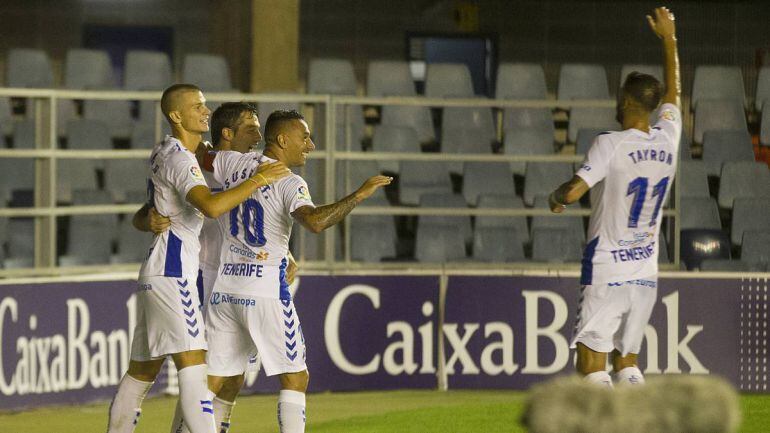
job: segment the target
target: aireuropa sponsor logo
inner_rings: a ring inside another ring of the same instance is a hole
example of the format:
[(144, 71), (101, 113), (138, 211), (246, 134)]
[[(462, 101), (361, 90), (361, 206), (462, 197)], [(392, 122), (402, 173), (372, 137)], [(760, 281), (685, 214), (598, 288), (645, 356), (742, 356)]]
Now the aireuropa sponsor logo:
[(253, 299), (237, 297), (229, 294), (214, 292), (211, 296), (210, 304), (215, 305), (226, 304), (239, 305), (247, 307), (255, 305), (255, 300)]

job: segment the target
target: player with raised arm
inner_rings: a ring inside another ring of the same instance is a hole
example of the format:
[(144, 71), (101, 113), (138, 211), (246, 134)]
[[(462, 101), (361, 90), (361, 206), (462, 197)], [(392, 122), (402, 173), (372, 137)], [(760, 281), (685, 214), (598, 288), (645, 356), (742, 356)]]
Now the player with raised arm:
[(198, 239), (204, 216), (217, 217), (235, 207), (260, 187), (266, 186), (290, 173), (284, 164), (267, 164), (239, 186), (214, 196), (206, 184), (194, 153), (198, 148), (203, 132), (207, 131), (210, 112), (200, 89), (194, 85), (177, 84), (165, 89), (161, 99), (161, 108), (173, 132), (154, 148), (150, 160), (151, 173), (148, 186), (149, 200), (134, 219), (140, 225), (151, 206), (170, 219), (168, 230), (155, 235), (139, 274), (137, 295), (138, 307), (137, 323), (134, 333), (128, 372), (123, 376), (109, 410), (108, 433), (133, 432), (141, 412), (141, 404), (167, 356), (171, 356), (179, 372), (180, 401), (186, 422), (192, 433), (211, 433), (215, 430), (211, 398), (206, 382), (205, 352), (207, 348), (202, 320), (194, 285), (197, 276), (200, 245)]
[[(618, 382), (625, 384), (642, 384), (645, 380), (637, 365), (637, 356), (657, 295), (658, 252), (662, 205), (665, 201), (676, 172), (682, 123), (680, 108), (680, 81), (674, 16), (666, 7), (659, 7), (647, 19), (652, 30), (662, 40), (665, 69), (665, 94), (657, 78), (634, 72), (624, 81), (616, 112), (624, 131), (600, 133), (595, 139), (582, 165), (573, 178), (554, 191), (549, 198), (551, 210), (559, 214), (570, 204), (577, 201), (593, 186), (599, 189), (590, 219), (587, 244), (582, 261), (581, 292), (572, 344), (577, 350), (577, 371), (590, 382), (612, 387), (612, 379), (605, 370), (607, 354), (611, 352), (613, 368)], [(662, 99), (657, 121), (652, 127), (648, 119), (657, 108)]]
[[(242, 374), (245, 370), (247, 356), (258, 350), (266, 376), (279, 375), (281, 389), (278, 401), (278, 419), (281, 433), (305, 432), (305, 393), (309, 378), (305, 361), (305, 348), (299, 319), (289, 292), (285, 274), (289, 241), (293, 220), (315, 233), (337, 224), (359, 203), (373, 194), (377, 189), (390, 183), (392, 179), (384, 176), (375, 176), (367, 180), (358, 190), (337, 202), (317, 207), (313, 204), (306, 182), (299, 175), (291, 175), (255, 192), (241, 205), (219, 219), (224, 238), (218, 274), (207, 310), (206, 328), (209, 339), (208, 365), (211, 385), (224, 378)], [(276, 111), (271, 114), (266, 123), (266, 148), (262, 155), (221, 152), (209, 154), (203, 164), (204, 169), (212, 170), (217, 181), (223, 184), (225, 190), (238, 187), (247, 176), (263, 164), (279, 160), (289, 167), (304, 166), (308, 153), (315, 148), (307, 124), (301, 114), (295, 111)]]

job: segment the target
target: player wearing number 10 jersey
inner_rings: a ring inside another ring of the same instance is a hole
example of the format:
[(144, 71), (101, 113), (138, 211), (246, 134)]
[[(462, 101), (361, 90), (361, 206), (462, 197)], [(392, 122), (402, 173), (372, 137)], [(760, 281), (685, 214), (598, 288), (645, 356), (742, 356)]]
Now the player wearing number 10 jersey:
[[(207, 309), (206, 329), (209, 346), (207, 361), (211, 382), (244, 373), (248, 357), (258, 350), (267, 376), (279, 375), (281, 386), (278, 404), (278, 419), (281, 433), (304, 433), (305, 419), (305, 393), (309, 377), (305, 361), (305, 347), (299, 320), (286, 281), (287, 253), (294, 219), (313, 232), (317, 233), (339, 222), (359, 203), (373, 194), (376, 189), (390, 183), (391, 177), (375, 176), (369, 179), (355, 192), (335, 203), (315, 207), (305, 182), (299, 175), (290, 175), (270, 185), (258, 189), (238, 207), (218, 219), (223, 238), (219, 269)], [(214, 178), (226, 191), (243, 183), (263, 164), (279, 161), (289, 167), (304, 166), (308, 153), (314, 149), (307, 123), (297, 111), (276, 111), (269, 116), (265, 126), (265, 150), (263, 154), (242, 154), (235, 152), (210, 153), (202, 162), (203, 168), (214, 172)]]
[[(659, 80), (649, 75), (632, 72), (625, 80), (618, 103), (618, 119), (624, 131), (600, 133), (595, 139), (582, 165), (573, 178), (552, 193), (549, 200), (552, 211), (561, 213), (568, 204), (575, 202), (591, 187), (598, 189), (589, 225), (588, 240), (582, 262), (581, 282), (582, 286), (572, 345), (577, 349), (577, 370), (590, 382), (612, 387), (612, 379), (605, 370), (607, 353), (612, 353), (613, 369), (620, 384), (642, 384), (644, 379), (636, 361), (646, 326), (656, 300), (661, 209), (673, 182), (677, 164), (682, 123), (679, 105), (679, 73), (673, 15), (665, 8), (658, 8), (648, 20), (653, 31), (663, 42), (666, 90), (665, 95)], [(656, 123), (651, 126), (649, 119), (662, 100)]]

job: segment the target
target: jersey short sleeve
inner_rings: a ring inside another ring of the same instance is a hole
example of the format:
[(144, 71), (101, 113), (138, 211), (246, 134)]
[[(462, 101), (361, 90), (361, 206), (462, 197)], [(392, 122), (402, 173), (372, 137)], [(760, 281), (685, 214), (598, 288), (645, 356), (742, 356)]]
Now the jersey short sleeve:
[(587, 183), (589, 187), (593, 187), (597, 183), (604, 179), (608, 173), (610, 162), (614, 154), (615, 148), (609, 134), (600, 134), (594, 140), (582, 164), (576, 174)]
[(287, 213), (293, 213), (298, 207), (307, 206), (315, 207), (310, 194), (307, 184), (303, 178), (297, 175), (292, 175), (282, 184), (282, 192)]
[(213, 176), (216, 182), (220, 184), (224, 184), (226, 179), (237, 169), (238, 165), (244, 157), (245, 154), (248, 159), (251, 155), (241, 153), (234, 151), (218, 151), (212, 163), (213, 167)]
[(665, 134), (678, 149), (682, 128), (682, 118), (680, 109), (675, 104), (666, 103), (660, 107), (657, 121), (653, 127), (661, 130)]
[(169, 159), (166, 166), (168, 173), (168, 179), (171, 184), (178, 192), (184, 200), (191, 189), (197, 186), (207, 186), (206, 182), (198, 163), (192, 155), (182, 152), (175, 152)]

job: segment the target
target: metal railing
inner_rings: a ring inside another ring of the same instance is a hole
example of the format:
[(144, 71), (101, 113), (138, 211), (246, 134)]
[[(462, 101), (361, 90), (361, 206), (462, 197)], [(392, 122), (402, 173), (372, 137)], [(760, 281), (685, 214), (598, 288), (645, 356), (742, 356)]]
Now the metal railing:
[[(95, 214), (133, 214), (142, 204), (89, 205), (85, 206), (58, 206), (56, 198), (57, 161), (64, 159), (143, 159), (149, 156), (151, 150), (67, 150), (57, 148), (57, 106), (58, 100), (102, 100), (159, 101), (160, 92), (86, 91), (0, 88), (0, 97), (28, 98), (33, 101), (37, 149), (0, 149), (0, 158), (35, 158), (35, 179), (34, 208), (0, 208), (0, 217), (35, 217), (35, 268), (0, 270), (0, 277), (63, 274), (137, 269), (136, 265), (58, 267), (56, 253), (57, 238), (56, 218), (60, 216)], [(511, 162), (582, 162), (583, 156), (562, 154), (540, 155), (416, 153), (366, 152), (349, 148), (350, 140), (345, 140), (346, 149), (331, 144), (337, 142), (336, 116), (338, 107), (395, 105), (434, 107), (482, 107), (497, 109), (498, 139), (501, 135), (502, 108), (546, 108), (567, 110), (576, 107), (614, 107), (614, 100), (577, 100), (573, 101), (541, 100), (452, 99), (413, 97), (392, 97), (380, 98), (322, 95), (285, 95), (222, 93), (205, 93), (208, 101), (228, 101), (279, 102), (304, 104), (303, 110), (314, 129), (323, 128), (324, 146), (309, 155), (311, 160), (324, 160), (324, 198), (317, 203), (328, 203), (336, 198), (337, 162), (363, 160), (376, 161)], [(332, 270), (420, 268), (437, 266), (415, 262), (381, 263), (376, 264), (353, 262), (350, 257), (350, 218), (346, 218), (343, 232), (344, 260), (336, 260), (336, 230), (330, 229), (324, 233), (324, 251), (322, 260), (306, 260), (304, 252), (308, 233), (301, 229), (299, 237), (300, 254), (296, 254), (303, 269)], [(353, 211), (353, 215), (399, 215), (538, 216), (569, 217), (590, 215), (590, 209), (570, 209), (557, 216), (546, 209), (435, 208), (398, 206), (360, 206)], [(463, 262), (456, 264), (466, 269), (576, 269), (578, 264), (524, 262), (487, 264), (476, 262)], [(674, 263), (662, 269), (679, 269), (680, 230), (679, 205), (679, 191), (676, 187), (673, 199), (674, 208), (664, 210), (664, 216), (674, 219)], [(155, 138), (160, 140), (162, 119), (158, 103), (155, 103)], [(351, 134), (350, 124), (346, 123), (344, 134)], [(322, 122), (314, 122), (314, 117), (324, 114)]]

